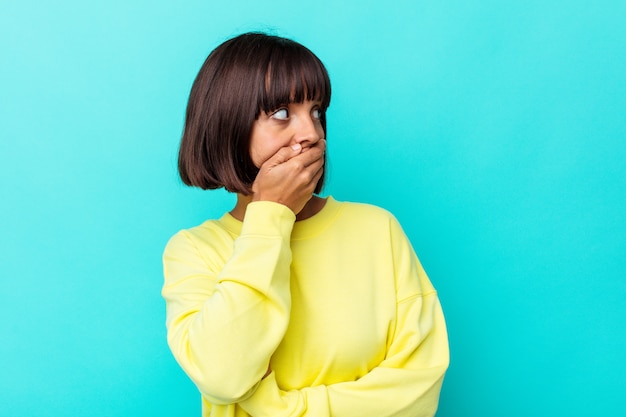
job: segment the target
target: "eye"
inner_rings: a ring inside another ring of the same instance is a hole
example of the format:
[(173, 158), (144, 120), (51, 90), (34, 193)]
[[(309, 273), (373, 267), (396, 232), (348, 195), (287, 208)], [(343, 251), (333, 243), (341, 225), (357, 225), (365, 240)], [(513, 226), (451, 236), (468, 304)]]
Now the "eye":
[(312, 111), (312, 117), (317, 120), (320, 120), (323, 114), (322, 110), (319, 108), (314, 108)]
[(280, 120), (285, 120), (289, 118), (289, 114), (288, 109), (284, 108), (283, 108), (276, 110), (271, 116), (272, 118)]

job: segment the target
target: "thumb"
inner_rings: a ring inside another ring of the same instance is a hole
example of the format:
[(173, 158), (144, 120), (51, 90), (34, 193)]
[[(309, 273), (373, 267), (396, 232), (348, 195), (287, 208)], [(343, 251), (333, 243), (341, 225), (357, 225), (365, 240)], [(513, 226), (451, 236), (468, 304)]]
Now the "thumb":
[(275, 155), (268, 160), (272, 165), (278, 165), (288, 161), (290, 159), (299, 154), (302, 150), (302, 146), (299, 144), (294, 144), (294, 145), (281, 148)]

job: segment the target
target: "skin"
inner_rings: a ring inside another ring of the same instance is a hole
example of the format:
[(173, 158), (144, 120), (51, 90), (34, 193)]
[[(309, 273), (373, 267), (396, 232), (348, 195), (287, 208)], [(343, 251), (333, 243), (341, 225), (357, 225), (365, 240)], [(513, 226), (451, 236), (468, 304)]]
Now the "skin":
[(260, 170), (252, 186), (252, 194), (247, 196), (242, 194), (237, 194), (237, 203), (231, 213), (236, 219), (243, 220), (247, 205), (253, 201), (271, 201), (285, 205), (296, 214), (296, 220), (304, 220), (319, 212), (325, 204), (325, 200), (313, 195), (315, 187), (323, 172), (324, 156), (326, 147), (325, 134), (320, 120), (321, 112), (319, 101), (305, 101), (301, 103), (291, 103), (268, 113), (262, 113), (254, 123), (250, 141), (250, 153), (252, 160)]

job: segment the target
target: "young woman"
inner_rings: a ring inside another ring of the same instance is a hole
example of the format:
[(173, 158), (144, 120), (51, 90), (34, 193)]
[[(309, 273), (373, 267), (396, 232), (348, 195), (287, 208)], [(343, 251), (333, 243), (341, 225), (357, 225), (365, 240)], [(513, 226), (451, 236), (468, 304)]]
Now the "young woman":
[(203, 416), (373, 416), (434, 416), (449, 357), (446, 328), (438, 298), (398, 222), (390, 213), (373, 206), (318, 197), (323, 184), (326, 143), (326, 110), (330, 104), (331, 89), (328, 74), (320, 60), (304, 46), (287, 39), (250, 32), (224, 42), (209, 55), (192, 86), (179, 156), (179, 172), (184, 183), (204, 189), (224, 188), (238, 195), (233, 211), (172, 236), (164, 252), (164, 295), (167, 309), (168, 343), (175, 357), (202, 394)]

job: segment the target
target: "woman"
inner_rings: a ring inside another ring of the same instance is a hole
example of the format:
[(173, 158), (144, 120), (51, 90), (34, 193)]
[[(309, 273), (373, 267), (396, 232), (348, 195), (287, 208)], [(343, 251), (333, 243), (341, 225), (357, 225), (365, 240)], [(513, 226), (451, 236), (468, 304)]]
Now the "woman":
[(436, 411), (440, 389), (449, 358), (445, 323), (437, 296), (395, 217), (380, 208), (318, 197), (323, 184), (326, 143), (326, 110), (330, 103), (331, 89), (328, 75), (321, 61), (305, 47), (291, 40), (252, 32), (227, 41), (211, 52), (192, 86), (179, 156), (179, 172), (185, 184), (206, 189), (224, 188), (238, 195), (233, 211), (173, 236), (164, 251), (164, 296), (167, 307), (168, 342), (176, 359), (201, 392), (204, 416), (432, 416)]

